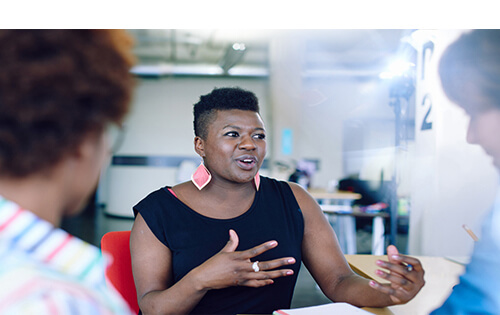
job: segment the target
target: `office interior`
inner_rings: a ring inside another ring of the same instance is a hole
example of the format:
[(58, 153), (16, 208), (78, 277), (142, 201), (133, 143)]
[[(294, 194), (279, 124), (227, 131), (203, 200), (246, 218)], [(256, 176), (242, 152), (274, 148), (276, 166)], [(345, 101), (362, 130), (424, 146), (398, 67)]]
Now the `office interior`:
[[(383, 247), (393, 243), (405, 254), (425, 256), (469, 257), (474, 241), (462, 228), (465, 223), (479, 238), (481, 219), (493, 201), (498, 185), (497, 174), (489, 158), (480, 147), (466, 143), (467, 115), (444, 96), (437, 72), (439, 58), (446, 46), (466, 30), (413, 30), (403, 29), (310, 30), (143, 29), (129, 31), (135, 39), (136, 66), (132, 70), (137, 80), (131, 113), (125, 123), (125, 136), (120, 148), (111, 159), (87, 208), (78, 216), (64, 220), (62, 227), (98, 247), (103, 234), (110, 231), (131, 229), (133, 222), (133, 206), (153, 190), (187, 180), (200, 161), (193, 148), (192, 105), (215, 87), (237, 86), (253, 91), (259, 99), (262, 117), (267, 129), (268, 151), (261, 175), (287, 180), (298, 170), (298, 181), (314, 192), (333, 193), (341, 189), (361, 194), (362, 199), (350, 200), (350, 211), (369, 213), (373, 216), (350, 217), (354, 224), (348, 232), (342, 225), (341, 215), (325, 213), (337, 233), (354, 233), (354, 254), (372, 254), (374, 241), (382, 239)], [(300, 275), (292, 307), (315, 305), (328, 302), (304, 269)], [(373, 239), (374, 227), (373, 215), (384, 214), (382, 238)]]

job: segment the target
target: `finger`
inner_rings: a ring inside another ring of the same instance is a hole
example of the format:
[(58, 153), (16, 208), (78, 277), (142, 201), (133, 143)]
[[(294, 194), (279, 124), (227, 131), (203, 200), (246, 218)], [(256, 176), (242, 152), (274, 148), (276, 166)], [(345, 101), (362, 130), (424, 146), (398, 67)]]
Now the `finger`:
[(290, 276), (294, 274), (294, 271), (290, 269), (281, 269), (279, 270), (266, 271), (264, 273), (263, 271), (251, 273), (247, 275), (247, 279), (238, 283), (238, 285), (247, 285), (248, 280), (249, 281), (266, 281), (282, 277)]
[(294, 271), (291, 269), (282, 269), (278, 270), (275, 270), (262, 272), (256, 273), (255, 274), (256, 279), (262, 280), (267, 279), (274, 279), (282, 277), (290, 276), (294, 274)]
[(396, 294), (396, 289), (394, 288), (390, 285), (385, 285), (373, 280), (371, 280), (370, 282), (369, 280), (369, 285), (376, 290), (389, 295), (393, 295)]
[(259, 269), (262, 271), (271, 270), (284, 266), (288, 265), (295, 264), (296, 260), (292, 257), (288, 257), (288, 258), (277, 259), (269, 261), (262, 261), (258, 263)]
[(415, 258), (412, 257), (399, 254), (398, 250), (397, 249), (394, 245), (390, 245), (387, 249), (387, 254), (389, 261), (396, 264), (398, 263), (402, 265), (406, 268), (410, 268), (409, 272), (410, 271), (415, 270), (419, 271), (423, 269), (419, 260)]
[(405, 301), (409, 300), (410, 296), (409, 292), (405, 290), (405, 289), (401, 287), (397, 288), (393, 288), (391, 285), (385, 284), (381, 284), (373, 280), (369, 281), (369, 285), (373, 288), (378, 291), (386, 294), (389, 295), (399, 303)]
[(377, 260), (376, 263), (379, 266), (390, 271), (391, 273), (395, 273), (395, 275), (400, 277), (403, 278), (412, 278), (412, 280), (415, 280), (415, 275), (416, 277), (417, 273), (413, 272), (408, 267), (400, 262), (393, 263), (386, 261), (381, 260)]
[(270, 241), (257, 246), (256, 246), (252, 248), (241, 252), (240, 254), (240, 258), (243, 259), (249, 259), (257, 256), (271, 249), (276, 247), (278, 245), (277, 241)]
[(253, 279), (252, 280), (248, 280), (242, 281), (237, 284), (239, 286), (256, 287), (260, 287), (273, 284), (275, 282), (271, 279), (261, 280), (257, 280)]
[(393, 257), (394, 256), (398, 256), (399, 254), (399, 252), (397, 248), (393, 245), (389, 245), (387, 248), (387, 255), (390, 262)]
[(402, 265), (406, 268), (407, 266), (406, 264), (402, 264), (404, 263), (399, 259), (400, 255), (398, 249), (393, 245), (389, 245), (387, 248), (387, 254), (389, 262)]
[(279, 270), (252, 272), (246, 275), (247, 279), (243, 280), (236, 281), (236, 286), (243, 286), (258, 287), (268, 285), (274, 283), (273, 279), (294, 275), (294, 271), (290, 269), (281, 269)]
[(389, 282), (395, 286), (392, 287), (405, 287), (405, 289), (411, 289), (414, 284), (413, 282), (406, 278), (399, 275), (400, 274), (392, 273), (388, 273), (378, 269), (375, 272), (378, 276), (389, 281)]
[(226, 244), (222, 249), (221, 252), (234, 252), (236, 249), (239, 243), (239, 239), (237, 234), (234, 230), (230, 229), (229, 232), (229, 236), (230, 236), (229, 240)]
[(413, 270), (418, 271), (423, 271), (423, 268), (420, 261), (416, 258), (404, 255), (395, 255), (392, 259), (397, 262), (402, 263), (403, 263), (406, 268), (409, 265), (411, 265)]

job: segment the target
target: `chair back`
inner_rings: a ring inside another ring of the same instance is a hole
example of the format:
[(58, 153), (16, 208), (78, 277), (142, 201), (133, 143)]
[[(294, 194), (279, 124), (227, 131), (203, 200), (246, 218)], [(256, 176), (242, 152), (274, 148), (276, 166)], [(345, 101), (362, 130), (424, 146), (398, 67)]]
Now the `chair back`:
[(131, 231), (113, 231), (105, 234), (104, 235), (101, 240), (101, 250), (109, 254), (112, 258), (112, 262), (106, 269), (105, 274), (106, 282), (113, 285), (129, 305), (132, 310), (137, 314), (139, 313), (139, 309), (136, 290), (132, 272), (130, 248), (129, 243)]

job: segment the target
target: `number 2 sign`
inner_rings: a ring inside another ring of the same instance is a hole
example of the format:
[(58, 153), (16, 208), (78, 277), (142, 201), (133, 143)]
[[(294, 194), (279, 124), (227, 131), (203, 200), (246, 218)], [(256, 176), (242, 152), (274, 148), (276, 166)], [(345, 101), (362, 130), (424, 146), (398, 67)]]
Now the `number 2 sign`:
[[(429, 63), (429, 62), (433, 55), (434, 49), (434, 44), (432, 41), (428, 41), (422, 45), (422, 53), (421, 82), (425, 81), (426, 77), (426, 69)], [(423, 106), (426, 113), (423, 119), (420, 130), (428, 130), (432, 129), (431, 111), (432, 109), (432, 100), (430, 94), (426, 93), (422, 99), (421, 106)]]
[(421, 125), (421, 130), (428, 130), (432, 129), (432, 122), (430, 119), (430, 115), (432, 108), (432, 102), (430, 94), (426, 94), (424, 97), (421, 105), (424, 106), (424, 110), (427, 109)]

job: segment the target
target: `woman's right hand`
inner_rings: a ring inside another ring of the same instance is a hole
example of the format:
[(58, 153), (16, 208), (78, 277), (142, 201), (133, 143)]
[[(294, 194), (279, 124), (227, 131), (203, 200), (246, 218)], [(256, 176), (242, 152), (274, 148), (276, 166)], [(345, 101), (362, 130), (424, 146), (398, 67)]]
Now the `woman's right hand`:
[(254, 262), (251, 259), (279, 245), (276, 241), (269, 241), (244, 251), (235, 251), (239, 243), (239, 239), (237, 233), (233, 230), (229, 230), (230, 238), (228, 242), (221, 251), (193, 270), (196, 279), (202, 290), (220, 289), (232, 286), (238, 286), (259, 287), (269, 285), (274, 283), (273, 279), (281, 277), (293, 275), (293, 270), (289, 269), (275, 269), (284, 266), (293, 264), (297, 261), (292, 257), (282, 258), (268, 261), (258, 261), (259, 272), (255, 271), (252, 266)]

